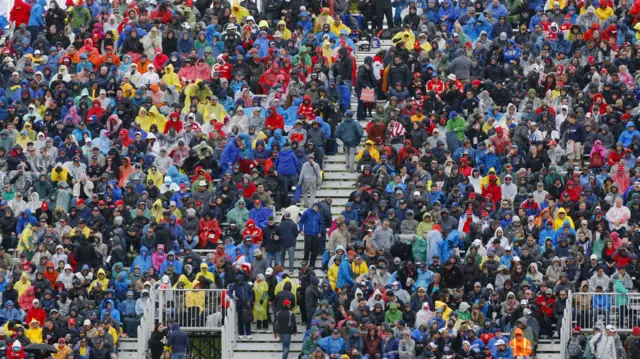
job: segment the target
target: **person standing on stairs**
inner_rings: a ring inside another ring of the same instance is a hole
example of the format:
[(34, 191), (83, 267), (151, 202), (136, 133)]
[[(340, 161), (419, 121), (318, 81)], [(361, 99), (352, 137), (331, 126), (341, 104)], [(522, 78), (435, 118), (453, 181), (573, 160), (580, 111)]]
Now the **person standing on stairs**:
[(305, 208), (309, 208), (315, 201), (316, 193), (317, 189), (321, 184), (322, 179), (320, 175), (320, 167), (314, 160), (314, 155), (309, 153), (307, 162), (303, 164), (298, 181), (298, 186), (302, 188), (302, 195)]
[(346, 169), (349, 171), (354, 171), (356, 150), (357, 146), (359, 145), (364, 134), (364, 131), (359, 122), (353, 119), (354, 112), (351, 110), (346, 111), (346, 118), (338, 126), (335, 133), (335, 137), (341, 140), (343, 143), (346, 156)]
[(231, 285), (228, 292), (229, 297), (236, 300), (236, 314), (237, 316), (239, 340), (244, 340), (246, 334), (246, 338), (250, 340), (252, 339), (251, 332), (251, 321), (247, 321), (244, 315), (247, 309), (251, 312), (255, 300), (253, 291), (250, 285), (244, 282), (245, 278), (243, 274), (237, 274), (235, 280), (237, 281)]
[(190, 344), (189, 339), (187, 335), (180, 327), (178, 323), (173, 323), (171, 326), (171, 332), (168, 338), (167, 346), (169, 346), (172, 350), (171, 359), (184, 359), (190, 348)]
[(320, 212), (320, 207), (319, 203), (315, 203), (312, 208), (307, 209), (303, 214), (298, 225), (300, 231), (304, 237), (304, 255), (303, 260), (309, 263), (311, 268), (315, 268), (315, 264), (318, 254), (318, 248), (320, 245), (320, 241), (325, 240), (322, 236), (323, 231), (322, 222), (322, 218)]
[[(376, 82), (372, 71), (373, 67), (373, 57), (367, 56), (364, 61), (364, 64), (359, 67), (356, 75), (355, 86), (355, 90), (356, 96), (358, 100), (357, 113), (356, 119), (359, 121), (365, 120), (367, 108), (370, 104), (365, 103), (360, 99), (362, 90), (367, 88), (374, 89), (376, 86)], [(385, 2), (389, 0), (381, 0)], [(391, 11), (389, 8), (389, 12)]]
[(275, 339), (279, 339), (282, 345), (282, 359), (287, 359), (288, 357), (291, 340), (291, 337), (297, 334), (296, 318), (294, 314), (290, 309), (291, 304), (291, 300), (283, 300), (283, 307), (275, 314), (274, 331), (274, 335)]

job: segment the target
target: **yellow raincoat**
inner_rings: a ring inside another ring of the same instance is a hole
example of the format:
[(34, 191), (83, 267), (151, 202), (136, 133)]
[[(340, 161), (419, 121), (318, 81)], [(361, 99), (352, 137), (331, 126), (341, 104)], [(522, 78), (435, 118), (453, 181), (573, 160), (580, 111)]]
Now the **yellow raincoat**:
[[(39, 325), (39, 321), (35, 318), (31, 320), (29, 327), (25, 332), (25, 336), (30, 339), (32, 345), (33, 344), (39, 344), (43, 343), (42, 333), (42, 329)], [(36, 325), (31, 325), (34, 324)]]
[(124, 97), (132, 98), (134, 96), (135, 92), (135, 90), (133, 86), (129, 83), (124, 83), (121, 87), (123, 94)]
[(179, 282), (184, 284), (184, 289), (192, 289), (193, 287), (193, 286), (192, 282), (188, 280), (188, 279), (185, 275), (181, 275), (178, 280), (173, 286), (174, 289), (176, 289)]
[(415, 40), (415, 36), (413, 32), (411, 31), (403, 31), (398, 33), (392, 37), (392, 42), (393, 44), (397, 44), (399, 42), (404, 42), (405, 44), (405, 48), (408, 49), (413, 49)]
[(26, 292), (27, 289), (32, 285), (28, 278), (28, 274), (27, 273), (23, 271), (20, 277), (20, 280), (15, 283), (14, 285), (14, 289), (18, 292), (19, 296)]
[(324, 40), (322, 44), (322, 52), (323, 56), (327, 59), (327, 65), (330, 67), (332, 64), (333, 60), (332, 56), (333, 54), (333, 50), (331, 44), (328, 40)]
[[(194, 282), (197, 282), (200, 277), (203, 276), (207, 279), (213, 282), (215, 282), (215, 278), (214, 274), (210, 271), (208, 269), (208, 265), (205, 263), (201, 263), (200, 266), (200, 272), (196, 274), (195, 279), (194, 277)], [(202, 271), (206, 269), (206, 272)]]
[(351, 33), (351, 29), (348, 27), (342, 22), (341, 21), (339, 25), (334, 21), (330, 24), (330, 31), (337, 36), (339, 36), (344, 29), (347, 33), (347, 35)]
[(328, 8), (322, 8), (321, 14), (316, 17), (314, 32), (317, 33), (321, 31), (324, 25), (324, 24), (328, 24), (331, 26), (334, 22), (334, 21), (330, 14), (330, 9)]
[(149, 110), (148, 114), (150, 118), (151, 122), (150, 121), (149, 129), (144, 127), (144, 125), (140, 126), (146, 131), (149, 132), (150, 128), (151, 125), (155, 124), (160, 132), (163, 132), (167, 121), (165, 116), (160, 113), (156, 106), (152, 106)]
[(16, 144), (21, 146), (24, 150), (25, 149), (29, 146), (26, 145), (30, 142), (32, 142), (33, 141), (29, 138), (28, 133), (24, 133), (23, 135), (22, 130), (16, 137)]
[(207, 85), (201, 90), (198, 85), (203, 80), (197, 79), (194, 83), (189, 85), (185, 87), (184, 91), (185, 95), (185, 107), (188, 109), (190, 106), (191, 101), (191, 97), (196, 96), (201, 102), (206, 100), (207, 97), (213, 96), (212, 90)]
[(32, 225), (28, 224), (24, 229), (20, 236), (17, 248), (18, 252), (30, 252), (33, 248), (33, 240), (34, 234)]
[(69, 179), (68, 170), (63, 166), (60, 172), (57, 172), (55, 167), (52, 170), (50, 176), (52, 182), (57, 182), (64, 181), (69, 182)]
[(259, 280), (254, 283), (253, 288), (255, 301), (253, 311), (255, 321), (256, 320), (267, 320), (268, 302), (268, 285), (266, 281)]
[[(494, 168), (492, 167), (491, 167), (488, 172), (488, 174), (481, 179), (480, 184), (482, 188), (483, 188), (489, 185), (489, 177), (491, 174), (496, 175), (496, 172)], [(501, 182), (500, 177), (497, 177), (497, 181), (496, 184), (500, 186), (501, 184)]]
[(163, 182), (164, 184), (164, 177), (162, 173), (156, 169), (154, 170), (153, 168), (148, 171), (147, 178), (147, 180), (153, 180), (154, 185), (159, 187)]
[(359, 161), (363, 155), (365, 150), (368, 150), (371, 157), (377, 162), (381, 161), (380, 160), (380, 156), (379, 151), (372, 145), (374, 145), (373, 141), (369, 140), (365, 141), (366, 147), (361, 150), (360, 150), (356, 156), (356, 161)]
[(180, 80), (177, 74), (175, 73), (174, 68), (172, 64), (168, 64), (164, 69), (165, 74), (162, 77), (162, 78), (168, 86), (175, 86), (176, 90), (179, 92), (181, 91), (182, 87)]
[[(298, 303), (297, 296), (297, 290), (299, 286), (300, 285), (296, 282), (292, 281), (291, 278), (286, 278), (276, 285), (276, 287), (273, 294), (277, 295), (281, 290), (282, 292), (285, 283), (291, 283), (292, 287), (291, 291), (296, 299), (296, 304)], [(297, 310), (297, 304), (296, 307), (290, 309), (295, 313)]]
[(248, 10), (240, 5), (238, 0), (234, 0), (231, 9), (233, 16), (234, 14), (238, 23), (243, 23), (245, 18), (249, 16), (250, 16), (250, 14)]
[[(104, 269), (100, 268), (98, 271), (96, 278), (91, 284), (90, 286), (90, 290), (91, 290), (95, 289), (97, 284), (100, 284), (101, 288), (102, 291), (106, 291), (108, 288), (109, 280), (105, 273)], [(101, 273), (103, 275), (102, 280), (100, 277)]]
[(448, 320), (451, 313), (453, 312), (452, 309), (447, 306), (447, 304), (441, 301), (435, 301), (435, 303), (434, 305), (436, 310), (438, 309), (442, 309), (443, 311), (443, 318), (444, 320)]
[(263, 140), (266, 144), (267, 142), (267, 137), (265, 133), (261, 131), (257, 134), (257, 135), (256, 139), (253, 140), (252, 145), (252, 149), (254, 149), (256, 148), (256, 144), (258, 140)]
[(202, 311), (204, 310), (205, 302), (205, 291), (197, 289), (186, 291), (185, 298), (185, 304), (187, 308), (194, 307), (198, 307)]
[[(278, 25), (277, 31), (280, 31), (282, 34), (282, 39), (285, 40), (285, 41), (290, 39), (292, 35), (292, 32), (286, 27), (286, 23), (284, 20), (280, 20), (277, 25)], [(283, 25), (282, 29), (278, 26)]]
[[(575, 227), (571, 217), (568, 216), (565, 209), (561, 207), (560, 207), (557, 212), (557, 216), (553, 221), (553, 229), (556, 230), (560, 229), (563, 225), (565, 220), (569, 221), (571, 229), (575, 229)], [(560, 216), (561, 212), (565, 214), (564, 218), (561, 218)]]
[(78, 226), (73, 229), (74, 234), (77, 230), (80, 230), (84, 236), (88, 238), (91, 235), (91, 231), (89, 227), (87, 226), (84, 227), (84, 230), (82, 227)]
[(229, 115), (228, 114), (225, 108), (222, 104), (218, 102), (215, 106), (211, 104), (208, 105), (209, 115), (213, 115), (220, 121), (224, 121), (224, 118)]
[(338, 277), (339, 265), (335, 264), (337, 263), (333, 263), (328, 267), (327, 278), (328, 278), (330, 283), (333, 290), (336, 290), (337, 283)]
[(351, 265), (354, 277), (356, 278), (368, 272), (368, 268), (366, 263), (363, 259), (360, 264), (357, 264), (357, 260), (354, 260)]
[(151, 210), (151, 216), (156, 219), (157, 222), (161, 222), (161, 221), (163, 217), (163, 213), (164, 209), (162, 205), (162, 201), (159, 197), (153, 204)]
[(140, 107), (138, 115), (135, 120), (135, 121), (140, 123), (141, 124), (141, 128), (148, 132), (151, 124), (151, 119), (145, 107)]

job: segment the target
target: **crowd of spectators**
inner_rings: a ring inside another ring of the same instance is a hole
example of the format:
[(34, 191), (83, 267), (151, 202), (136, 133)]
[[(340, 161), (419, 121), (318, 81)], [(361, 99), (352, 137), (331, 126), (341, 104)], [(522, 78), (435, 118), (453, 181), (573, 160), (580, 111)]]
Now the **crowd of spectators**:
[[(558, 339), (567, 305), (577, 325), (566, 345), (568, 358), (633, 359), (640, 356), (638, 314), (630, 302), (640, 283), (640, 131), (636, 130), (640, 113), (637, 69), (640, 64), (640, 1), (517, 0), (453, 1), (417, 0), (264, 0), (259, 5), (251, 0), (72, 1), (16, 0), (0, 12), (3, 40), (0, 57), (0, 231), (1, 347), (9, 359), (23, 359), (28, 344), (55, 344), (54, 359), (104, 359), (116, 355), (121, 336), (135, 337), (152, 290), (179, 289), (167, 304), (168, 323), (158, 323), (149, 343), (153, 358), (183, 359), (190, 351), (189, 338), (179, 327), (206, 321), (224, 304), (210, 302), (202, 288), (227, 289), (237, 311), (238, 341), (252, 340), (252, 329), (273, 331), (283, 344), (283, 358), (287, 358), (292, 335), (304, 333), (301, 359), (534, 358), (541, 338)], [(355, 188), (343, 208), (327, 197), (315, 200), (318, 188), (335, 189), (324, 179), (326, 156), (344, 152), (344, 171), (358, 173)], [(295, 266), (297, 248), (303, 251), (302, 266)], [(634, 331), (622, 340), (616, 328)], [(569, 303), (569, 293), (582, 293)]]

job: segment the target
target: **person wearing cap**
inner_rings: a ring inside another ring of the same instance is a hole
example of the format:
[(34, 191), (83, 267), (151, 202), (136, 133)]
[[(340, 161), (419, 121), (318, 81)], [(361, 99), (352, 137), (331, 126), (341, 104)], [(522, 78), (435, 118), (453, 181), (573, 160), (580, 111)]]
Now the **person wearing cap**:
[(275, 338), (281, 342), (282, 346), (283, 359), (288, 357), (291, 340), (291, 336), (297, 334), (296, 318), (291, 309), (292, 302), (287, 299), (282, 302), (282, 308), (275, 313), (274, 318), (274, 326), (273, 330)]
[[(590, 352), (593, 357), (600, 359), (614, 359), (627, 357), (620, 342), (620, 340), (616, 328), (611, 325), (604, 325), (597, 323), (594, 327), (594, 333), (588, 341)], [(597, 324), (597, 330), (595, 329)]]
[(335, 133), (335, 137), (341, 140), (343, 144), (346, 158), (346, 171), (356, 171), (355, 164), (356, 147), (360, 145), (364, 132), (364, 131), (359, 121), (355, 121), (353, 117), (353, 111), (349, 110), (348, 109), (343, 120), (338, 126)]

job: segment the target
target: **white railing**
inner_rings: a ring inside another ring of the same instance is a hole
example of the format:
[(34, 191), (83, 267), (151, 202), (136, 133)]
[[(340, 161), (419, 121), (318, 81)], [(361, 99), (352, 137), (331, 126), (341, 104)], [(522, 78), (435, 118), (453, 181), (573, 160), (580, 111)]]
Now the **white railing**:
[(612, 325), (617, 328), (619, 332), (630, 332), (633, 327), (640, 324), (640, 293), (630, 293), (624, 294), (614, 293), (576, 292), (571, 295), (571, 306), (573, 311), (572, 322), (570, 326), (566, 330), (576, 325), (587, 331), (591, 331), (596, 323), (603, 326)]
[(224, 322), (222, 329), (222, 346), (223, 358), (227, 359), (232, 358), (233, 354), (233, 350), (235, 345), (237, 324), (236, 319), (236, 315), (235, 302), (232, 300), (228, 300), (228, 305)]
[[(572, 306), (568, 304), (565, 308), (561, 325), (563, 327), (557, 329), (560, 334), (560, 343), (567, 343), (571, 335), (572, 311)], [(566, 358), (566, 345), (560, 345), (560, 358)], [(572, 298), (573, 292), (569, 290), (568, 295), (567, 303), (570, 304), (572, 303)]]
[(137, 330), (137, 343), (138, 353), (143, 354), (146, 359), (148, 348), (148, 341), (152, 333), (155, 328), (156, 308), (156, 303), (157, 295), (155, 290), (151, 289), (149, 295), (149, 300), (144, 312)]
[(223, 317), (225, 312), (223, 301), (226, 290), (212, 289), (159, 289), (157, 292), (159, 307), (159, 319), (165, 323), (175, 322), (179, 324), (181, 328), (186, 331), (221, 331), (223, 324)]

